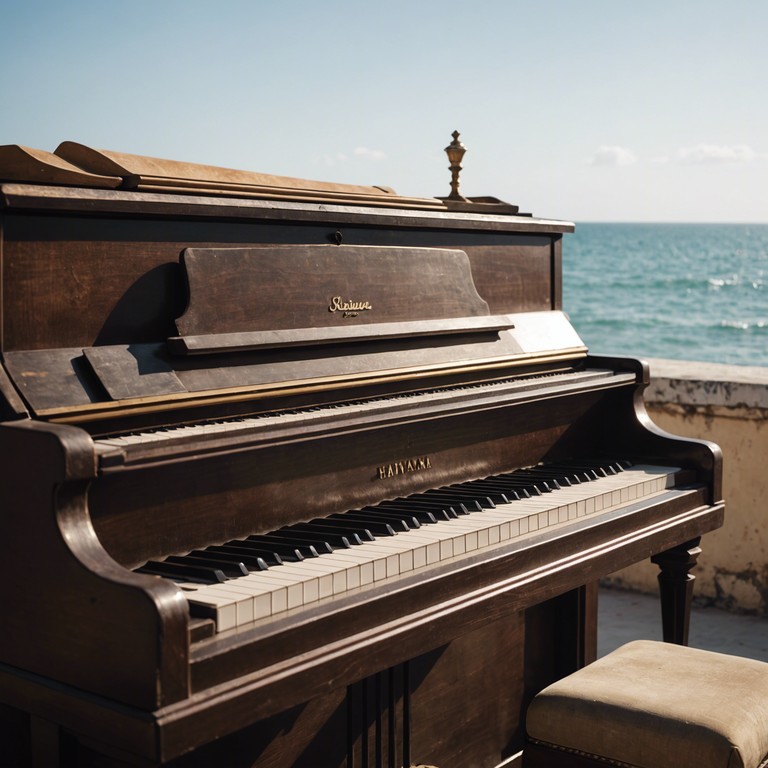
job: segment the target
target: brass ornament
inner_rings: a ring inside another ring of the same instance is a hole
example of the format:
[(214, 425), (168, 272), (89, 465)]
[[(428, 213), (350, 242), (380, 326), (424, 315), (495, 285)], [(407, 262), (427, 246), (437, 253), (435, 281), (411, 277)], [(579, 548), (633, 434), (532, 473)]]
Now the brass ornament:
[(445, 199), (449, 201), (465, 201), (466, 199), (459, 192), (459, 174), (462, 169), (461, 162), (466, 151), (466, 149), (459, 140), (460, 133), (456, 130), (452, 133), (453, 141), (443, 150), (447, 153), (450, 163), (449, 169), (451, 172), (451, 194)]

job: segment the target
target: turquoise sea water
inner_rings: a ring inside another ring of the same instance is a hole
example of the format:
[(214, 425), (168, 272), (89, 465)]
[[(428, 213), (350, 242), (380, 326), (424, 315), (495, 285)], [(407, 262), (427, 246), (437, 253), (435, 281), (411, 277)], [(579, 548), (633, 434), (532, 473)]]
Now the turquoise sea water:
[(659, 224), (579, 223), (574, 234), (564, 236), (563, 256), (564, 308), (592, 353), (707, 361), (721, 363), (768, 366), (768, 224)]

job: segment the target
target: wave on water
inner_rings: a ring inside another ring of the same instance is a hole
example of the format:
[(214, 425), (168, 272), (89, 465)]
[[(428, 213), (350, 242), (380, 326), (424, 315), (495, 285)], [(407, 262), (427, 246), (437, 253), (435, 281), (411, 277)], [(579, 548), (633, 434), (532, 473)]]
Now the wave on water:
[(740, 331), (747, 331), (768, 329), (768, 320), (747, 321), (735, 320), (724, 320), (719, 323), (719, 327)]
[(593, 352), (768, 366), (768, 225), (662, 224), (588, 224), (577, 225), (576, 234), (564, 236), (564, 308), (587, 345)]

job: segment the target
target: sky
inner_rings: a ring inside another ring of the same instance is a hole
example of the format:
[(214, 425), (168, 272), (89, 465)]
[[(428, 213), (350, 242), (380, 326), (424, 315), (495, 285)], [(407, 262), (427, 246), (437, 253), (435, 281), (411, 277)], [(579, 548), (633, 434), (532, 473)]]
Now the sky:
[(0, 110), (0, 144), (18, 144), (50, 151), (67, 139), (99, 148), (310, 179), (390, 186), (403, 195), (442, 196), (449, 193), (448, 162), (443, 150), (457, 129), (467, 150), (461, 177), (462, 194), (495, 196), (542, 217), (579, 221), (768, 222), (768, 2), (764, 0), (535, 0), (385, 0), (0, 0), (0, 66), (3, 76)]

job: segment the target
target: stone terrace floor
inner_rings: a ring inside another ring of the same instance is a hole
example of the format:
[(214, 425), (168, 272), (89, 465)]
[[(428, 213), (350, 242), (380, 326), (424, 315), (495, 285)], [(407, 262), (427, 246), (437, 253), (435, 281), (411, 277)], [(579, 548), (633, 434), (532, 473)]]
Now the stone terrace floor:
[[(715, 608), (702, 608), (694, 607), (692, 611), (689, 638), (689, 646), (702, 649), (716, 651), (768, 662), (768, 618), (734, 614)], [(598, 621), (598, 655), (603, 656), (623, 644), (635, 639), (661, 640), (661, 624), (659, 603), (657, 597), (606, 588), (600, 590)]]

